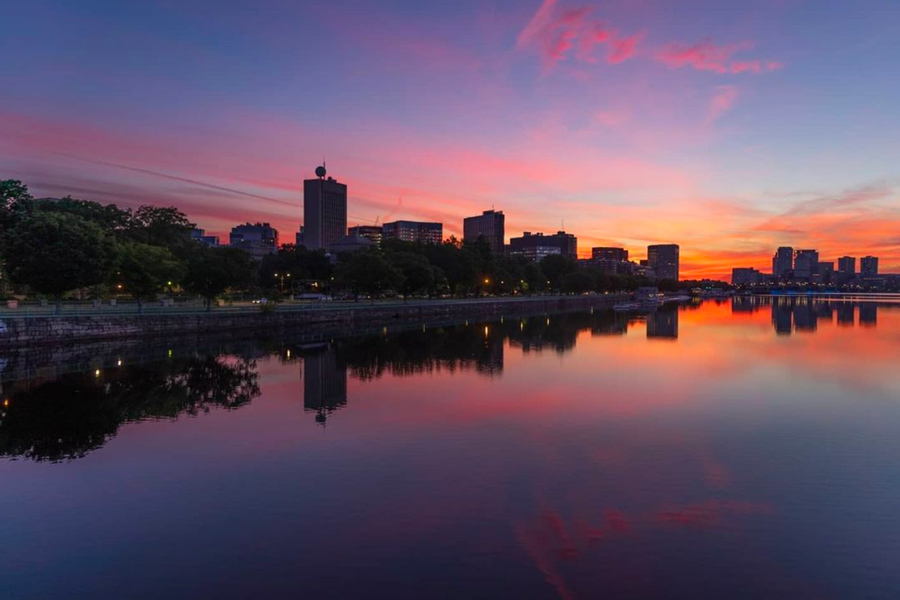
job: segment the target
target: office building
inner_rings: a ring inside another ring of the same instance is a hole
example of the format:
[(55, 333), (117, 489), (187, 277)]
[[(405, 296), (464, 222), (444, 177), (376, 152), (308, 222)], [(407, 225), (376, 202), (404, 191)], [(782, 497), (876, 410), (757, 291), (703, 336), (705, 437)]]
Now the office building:
[(736, 286), (755, 285), (762, 283), (764, 278), (761, 272), (754, 268), (733, 268), (732, 273), (732, 285)]
[(856, 273), (856, 257), (845, 256), (838, 259), (838, 271), (841, 275), (845, 275), (854, 276)]
[(330, 251), (331, 245), (339, 241), (347, 235), (347, 186), (327, 176), (325, 167), (321, 166), (316, 169), (317, 178), (304, 180), (304, 245), (309, 249)]
[(489, 210), (484, 212), (479, 216), (468, 217), (464, 219), (463, 230), (463, 238), (465, 242), (473, 242), (477, 241), (479, 237), (484, 237), (487, 241), (493, 253), (500, 256), (504, 253), (505, 235), (505, 217), (502, 211)]
[(834, 282), (834, 262), (819, 262), (817, 270), (817, 282), (821, 284), (830, 284)]
[(356, 226), (348, 228), (348, 235), (353, 236), (360, 236), (368, 239), (376, 245), (380, 245), (383, 237), (383, 229), (381, 226), (373, 225), (368, 225), (366, 226)]
[(871, 256), (867, 256), (860, 259), (860, 275), (863, 279), (871, 277), (876, 277), (878, 274), (878, 264), (879, 258)]
[(264, 255), (277, 253), (279, 244), (278, 231), (267, 223), (248, 223), (233, 227), (230, 234), (230, 245), (248, 252), (255, 260), (260, 260)]
[(211, 247), (216, 247), (220, 244), (218, 236), (206, 235), (205, 230), (203, 229), (195, 228), (191, 230), (191, 239)]
[(304, 226), (300, 226), (299, 231), (295, 235), (295, 245), (298, 247), (305, 246), (305, 231)]
[(794, 267), (793, 278), (794, 280), (810, 282), (817, 278), (819, 257), (818, 252), (812, 249), (796, 250), (794, 257)]
[(793, 247), (779, 247), (773, 257), (772, 264), (772, 272), (773, 278), (777, 281), (784, 281), (790, 278), (794, 268), (793, 261)]
[(628, 262), (628, 250), (616, 247), (596, 247), (592, 249), (592, 260), (606, 260), (620, 262)]
[(648, 246), (648, 265), (653, 269), (658, 280), (668, 280), (679, 281), (679, 274), (680, 250), (678, 245), (674, 244), (662, 244)]
[(530, 260), (539, 261), (548, 255), (559, 254), (577, 259), (577, 238), (573, 235), (560, 230), (557, 234), (547, 235), (540, 233), (524, 232), (522, 236), (510, 239), (509, 252), (510, 256), (522, 256)]
[(397, 239), (408, 242), (419, 242), (427, 244), (440, 244), (443, 239), (442, 223), (407, 221), (396, 221), (383, 224), (382, 233), (384, 239)]

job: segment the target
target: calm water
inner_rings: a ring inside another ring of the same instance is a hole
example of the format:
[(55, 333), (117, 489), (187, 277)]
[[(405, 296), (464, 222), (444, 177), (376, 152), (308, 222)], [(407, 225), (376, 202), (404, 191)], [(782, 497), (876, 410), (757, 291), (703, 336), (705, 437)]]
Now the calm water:
[(900, 588), (900, 303), (758, 299), (703, 304), (641, 316), (604, 313), (518, 318), (348, 340), (306, 349), (288, 343), (246, 344), (241, 351), (216, 356), (177, 346), (161, 360), (3, 383), (4, 409), (0, 431), (0, 598), (55, 598), (898, 598)]

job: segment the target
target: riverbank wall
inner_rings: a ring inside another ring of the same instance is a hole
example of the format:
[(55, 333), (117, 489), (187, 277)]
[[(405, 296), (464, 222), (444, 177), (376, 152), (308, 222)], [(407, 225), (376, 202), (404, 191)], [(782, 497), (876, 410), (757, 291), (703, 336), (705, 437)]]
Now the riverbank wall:
[(221, 311), (142, 315), (128, 315), (9, 317), (0, 317), (0, 352), (18, 348), (79, 344), (84, 342), (162, 339), (175, 341), (183, 337), (201, 338), (224, 333), (245, 335), (250, 332), (290, 330), (311, 342), (323, 338), (348, 336), (402, 326), (430, 326), (468, 319), (473, 320), (609, 308), (620, 298), (612, 295), (584, 295), (580, 296), (540, 296), (525, 298), (498, 298), (401, 303), (356, 303), (333, 306), (298, 307), (279, 306), (272, 310), (259, 309), (236, 312)]

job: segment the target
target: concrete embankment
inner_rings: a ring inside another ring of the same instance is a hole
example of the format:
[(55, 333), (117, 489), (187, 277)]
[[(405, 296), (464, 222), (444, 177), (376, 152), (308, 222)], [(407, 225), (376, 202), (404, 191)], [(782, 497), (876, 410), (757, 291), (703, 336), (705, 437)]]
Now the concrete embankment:
[(543, 296), (527, 298), (498, 298), (407, 303), (343, 304), (334, 306), (300, 307), (281, 306), (272, 311), (250, 310), (239, 312), (221, 311), (142, 315), (107, 315), (0, 317), (0, 349), (58, 345), (109, 340), (176, 339), (180, 336), (200, 337), (222, 332), (252, 332), (290, 329), (301, 334), (307, 333), (311, 339), (327, 336), (344, 336), (400, 325), (428, 326), (466, 319), (491, 319), (503, 317), (607, 308), (613, 306), (619, 297), (603, 295)]

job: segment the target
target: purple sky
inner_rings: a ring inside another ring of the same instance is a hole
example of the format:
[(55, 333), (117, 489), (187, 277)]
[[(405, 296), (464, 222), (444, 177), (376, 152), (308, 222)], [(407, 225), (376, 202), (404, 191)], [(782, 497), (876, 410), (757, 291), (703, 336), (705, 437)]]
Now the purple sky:
[(727, 276), (732, 266), (766, 267), (776, 245), (819, 248), (824, 261), (846, 254), (881, 256), (883, 271), (900, 271), (900, 78), (900, 4), (894, 0), (626, 1), (321, 2), (151, 1), (141, 3), (28, 0), (5, 8), (0, 60), (5, 83), (0, 106), (0, 178), (23, 179), (37, 196), (69, 195), (132, 206), (142, 203), (177, 205), (209, 232), (224, 234), (238, 221), (271, 221), (290, 242), (302, 219), (302, 182), (325, 157), (331, 174), (350, 186), (351, 225), (401, 218), (443, 220), (446, 234), (460, 234), (462, 218), (493, 206), (507, 214), (507, 235), (564, 228), (577, 234), (582, 254), (593, 245), (622, 244), (640, 258), (649, 242), (680, 242), (686, 276)]

